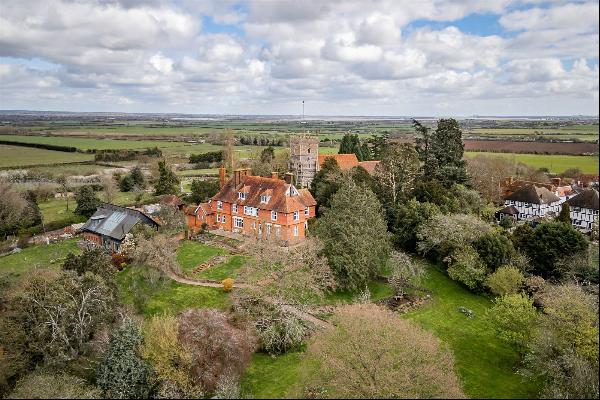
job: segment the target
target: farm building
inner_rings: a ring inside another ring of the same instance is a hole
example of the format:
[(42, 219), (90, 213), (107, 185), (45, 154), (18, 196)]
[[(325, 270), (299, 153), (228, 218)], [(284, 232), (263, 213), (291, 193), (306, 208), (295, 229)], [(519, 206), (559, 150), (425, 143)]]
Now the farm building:
[(117, 252), (121, 243), (134, 226), (140, 223), (145, 224), (157, 229), (159, 224), (143, 212), (133, 209), (118, 206), (113, 204), (103, 203), (84, 225), (80, 229), (85, 239), (97, 246), (101, 246), (107, 250), (113, 252)]

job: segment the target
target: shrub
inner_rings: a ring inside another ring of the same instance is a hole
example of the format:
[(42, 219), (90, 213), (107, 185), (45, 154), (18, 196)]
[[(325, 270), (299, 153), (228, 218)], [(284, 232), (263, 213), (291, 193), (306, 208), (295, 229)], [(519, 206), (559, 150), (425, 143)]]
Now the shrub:
[(480, 258), (477, 252), (471, 246), (466, 246), (452, 252), (449, 257), (444, 260), (449, 263), (448, 272), (450, 278), (463, 284), (472, 290), (477, 290), (481, 289), (488, 272), (484, 262)]
[(388, 281), (395, 291), (396, 295), (402, 296), (405, 295), (408, 288), (413, 288), (418, 286), (425, 272), (421, 265), (413, 262), (411, 258), (407, 254), (395, 252), (393, 252), (390, 261), (392, 271)]
[(151, 368), (138, 354), (138, 349), (142, 342), (143, 338), (139, 327), (129, 319), (125, 319), (119, 328), (110, 338), (109, 346), (104, 358), (99, 366), (97, 374), (97, 383), (102, 390), (105, 398), (121, 399), (140, 398), (148, 398), (151, 391), (149, 383)]
[(84, 380), (78, 377), (62, 372), (47, 372), (42, 370), (38, 370), (27, 375), (18, 381), (13, 391), (8, 398), (17, 399), (66, 399), (70, 398), (79, 399), (96, 399), (101, 397), (101, 393), (99, 389), (90, 385)]
[(494, 306), (488, 310), (486, 317), (492, 326), (499, 338), (513, 347), (518, 351), (523, 353), (531, 341), (538, 316), (532, 300), (526, 294), (510, 294), (497, 298), (494, 302)]
[(480, 257), (490, 269), (494, 270), (500, 266), (508, 263), (515, 252), (512, 242), (506, 237), (495, 232), (493, 233), (489, 233), (481, 237), (474, 241), (473, 246), (478, 253)]
[(230, 278), (225, 278), (227, 279), (222, 280), (223, 289), (225, 292), (229, 292), (232, 290), (233, 286), (234, 280)]
[(504, 295), (517, 293), (522, 287), (525, 279), (522, 273), (517, 268), (509, 266), (499, 268), (486, 279), (485, 284), (490, 290), (494, 294), (498, 296), (504, 296)]

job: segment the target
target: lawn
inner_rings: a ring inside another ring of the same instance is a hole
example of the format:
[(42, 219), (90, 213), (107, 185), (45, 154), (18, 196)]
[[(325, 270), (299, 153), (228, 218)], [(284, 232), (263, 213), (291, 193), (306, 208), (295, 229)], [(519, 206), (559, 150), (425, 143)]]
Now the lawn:
[(191, 271), (200, 264), (205, 262), (218, 255), (227, 255), (227, 251), (223, 249), (192, 241), (185, 241), (179, 248), (177, 252), (177, 261), (180, 265), (185, 273), (190, 276), (196, 278), (200, 278), (216, 280), (222, 280), (229, 277), (235, 278), (237, 274), (237, 270), (244, 264), (244, 257), (240, 255), (236, 255), (228, 256), (227, 260), (194, 275)]
[[(391, 296), (394, 294), (391, 286), (386, 282), (374, 280), (374, 281), (369, 282), (368, 286), (371, 298), (374, 302)], [(348, 291), (335, 291), (337, 292), (330, 293), (325, 296), (324, 303), (327, 304), (345, 304), (352, 303), (358, 294)]]
[(289, 398), (289, 392), (295, 387), (298, 382), (301, 362), (302, 352), (291, 352), (274, 357), (263, 353), (256, 353), (252, 356), (252, 360), (243, 377), (241, 382), (242, 394), (247, 398)]
[(70, 163), (90, 161), (94, 158), (92, 154), (72, 153), (33, 148), (29, 148), (18, 146), (0, 145), (0, 168), (16, 167), (23, 166), (42, 165), (64, 163)]
[(205, 244), (193, 241), (184, 241), (177, 251), (177, 261), (185, 272), (189, 272), (194, 269), (198, 265), (207, 261), (213, 257), (218, 255), (222, 255), (226, 254), (226, 251), (220, 248), (206, 245)]
[[(483, 316), (492, 303), (488, 298), (472, 293), (449, 278), (440, 270), (430, 265), (423, 285), (432, 291), (432, 300), (423, 307), (406, 315), (406, 318), (416, 322), (448, 344), (454, 353), (457, 371), (462, 381), (464, 391), (469, 397), (480, 398), (532, 398), (536, 396), (537, 386), (524, 380), (514, 372), (518, 365), (518, 355), (496, 338), (484, 321)], [(471, 320), (457, 310), (461, 306), (475, 311), (475, 317)]]
[(0, 257), (0, 281), (10, 284), (16, 282), (18, 278), (28, 271), (35, 268), (44, 268), (51, 267), (55, 268), (61, 266), (66, 255), (70, 252), (79, 253), (76, 239), (72, 239), (46, 245), (38, 245), (25, 248), (19, 253), (13, 254), (6, 256)]
[(167, 278), (155, 279), (154, 284), (147, 274), (149, 267), (141, 266), (131, 266), (118, 273), (117, 280), (120, 290), (122, 302), (129, 305), (134, 305), (138, 307), (143, 315), (147, 318), (157, 314), (175, 314), (189, 308), (213, 308), (223, 310), (229, 309), (230, 302), (227, 294), (222, 289), (181, 284)]
[(501, 153), (479, 152), (465, 152), (465, 157), (473, 157), (477, 155), (483, 155), (493, 157), (502, 157), (506, 158), (511, 162), (521, 162), (536, 168), (548, 168), (549, 172), (561, 173), (570, 168), (579, 168), (585, 173), (594, 174), (598, 174), (599, 170), (599, 156), (552, 155), (532, 154)]

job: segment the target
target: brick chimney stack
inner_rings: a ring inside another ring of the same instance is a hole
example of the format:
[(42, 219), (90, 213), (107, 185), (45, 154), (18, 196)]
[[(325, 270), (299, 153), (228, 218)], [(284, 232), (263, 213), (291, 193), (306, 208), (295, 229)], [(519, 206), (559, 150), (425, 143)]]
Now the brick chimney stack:
[(220, 166), (219, 170), (220, 188), (223, 188), (225, 184), (226, 174), (226, 170), (224, 166)]

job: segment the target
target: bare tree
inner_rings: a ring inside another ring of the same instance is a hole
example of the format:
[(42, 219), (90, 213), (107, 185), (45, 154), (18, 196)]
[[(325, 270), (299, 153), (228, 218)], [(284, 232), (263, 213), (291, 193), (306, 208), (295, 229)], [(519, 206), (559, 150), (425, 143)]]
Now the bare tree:
[(104, 176), (101, 181), (102, 183), (103, 191), (102, 195), (103, 199), (106, 203), (112, 203), (115, 197), (118, 190), (115, 182), (112, 176)]
[(451, 352), (431, 333), (407, 321), (401, 319), (389, 310), (370, 304), (342, 306), (336, 313), (333, 321), (336, 327), (316, 333), (309, 346), (303, 370), (304, 374), (303, 394), (311, 398), (464, 398), (454, 367), (454, 361)]

